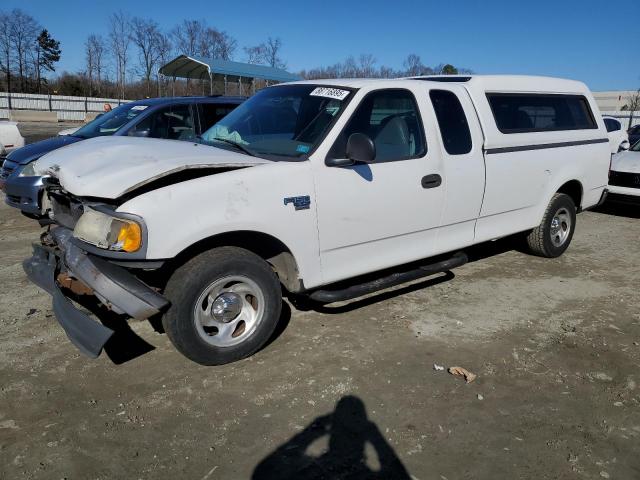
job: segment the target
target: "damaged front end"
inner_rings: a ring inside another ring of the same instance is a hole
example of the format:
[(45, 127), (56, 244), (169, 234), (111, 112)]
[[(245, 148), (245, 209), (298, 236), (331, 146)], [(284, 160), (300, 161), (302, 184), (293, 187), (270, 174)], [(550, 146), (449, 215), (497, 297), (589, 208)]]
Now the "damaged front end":
[(23, 262), (24, 270), (31, 281), (52, 295), (54, 314), (71, 341), (78, 349), (91, 358), (96, 358), (114, 332), (97, 321), (73, 303), (79, 296), (91, 295), (104, 307), (118, 314), (141, 320), (146, 319), (162, 311), (169, 303), (164, 297), (133, 274), (130, 269), (116, 263), (112, 260), (95, 254), (80, 241), (73, 237), (73, 229), (83, 209), (82, 203), (69, 199), (52, 197), (54, 210), (53, 217), (56, 225), (52, 226), (41, 238), (41, 244), (33, 244), (33, 255)]

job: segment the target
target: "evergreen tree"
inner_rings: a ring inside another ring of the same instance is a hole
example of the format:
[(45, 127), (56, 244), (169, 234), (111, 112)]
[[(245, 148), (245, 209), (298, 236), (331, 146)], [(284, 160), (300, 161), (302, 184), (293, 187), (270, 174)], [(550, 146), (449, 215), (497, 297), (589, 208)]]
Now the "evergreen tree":
[[(54, 64), (60, 60), (61, 55), (60, 42), (51, 37), (47, 29), (43, 29), (37, 38), (36, 53), (36, 67), (38, 91), (39, 93), (42, 82), (41, 76), (43, 71), (55, 72)], [(44, 83), (46, 83), (46, 79), (44, 79)]]

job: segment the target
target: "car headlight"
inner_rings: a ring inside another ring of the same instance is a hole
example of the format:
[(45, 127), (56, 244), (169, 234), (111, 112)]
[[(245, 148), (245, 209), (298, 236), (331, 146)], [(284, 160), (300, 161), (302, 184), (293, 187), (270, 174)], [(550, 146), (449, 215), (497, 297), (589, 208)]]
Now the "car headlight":
[(132, 220), (114, 217), (90, 208), (86, 208), (84, 212), (76, 224), (74, 229), (73, 236), (81, 240), (100, 248), (116, 251), (133, 252), (139, 250), (142, 245), (142, 229), (139, 223)]
[(36, 172), (35, 167), (36, 162), (34, 161), (31, 162), (24, 166), (18, 175), (20, 177), (28, 177), (39, 176)]

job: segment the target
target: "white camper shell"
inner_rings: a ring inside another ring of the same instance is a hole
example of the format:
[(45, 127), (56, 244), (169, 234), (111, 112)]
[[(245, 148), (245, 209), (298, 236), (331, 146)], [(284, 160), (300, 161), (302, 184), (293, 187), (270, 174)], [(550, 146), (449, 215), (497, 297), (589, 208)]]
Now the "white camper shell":
[[(52, 220), (58, 224), (26, 265), (30, 277), (53, 293), (57, 316), (73, 342), (92, 357), (99, 354), (111, 331), (87, 317), (78, 322), (78, 311), (68, 302), (69, 292), (58, 282), (44, 282), (49, 270), (62, 271), (94, 292), (104, 305), (129, 317), (145, 318), (161, 312), (166, 332), (181, 352), (200, 364), (225, 363), (252, 354), (268, 340), (279, 318), (282, 290), (320, 302), (341, 301), (465, 263), (465, 247), (521, 232), (534, 253), (553, 258), (563, 253), (571, 241), (578, 212), (601, 203), (606, 193), (610, 155), (606, 128), (592, 95), (583, 83), (555, 78), (516, 76), (448, 76), (399, 79), (336, 79), (283, 84), (262, 90), (217, 124), (197, 144), (140, 138), (95, 139), (54, 151), (37, 162), (40, 173), (50, 175), (48, 191), (53, 207)], [(78, 334), (77, 324), (92, 325)]]

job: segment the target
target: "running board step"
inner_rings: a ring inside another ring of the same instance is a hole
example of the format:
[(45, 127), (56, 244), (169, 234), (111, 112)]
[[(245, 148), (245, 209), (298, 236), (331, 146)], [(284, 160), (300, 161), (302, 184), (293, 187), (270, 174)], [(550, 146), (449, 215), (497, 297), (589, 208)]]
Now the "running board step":
[(463, 265), (468, 262), (468, 256), (463, 252), (458, 252), (448, 259), (419, 267), (405, 272), (394, 273), (378, 279), (337, 290), (316, 290), (309, 295), (309, 298), (317, 302), (326, 303), (330, 303), (348, 300), (414, 280), (437, 273), (444, 272)]

